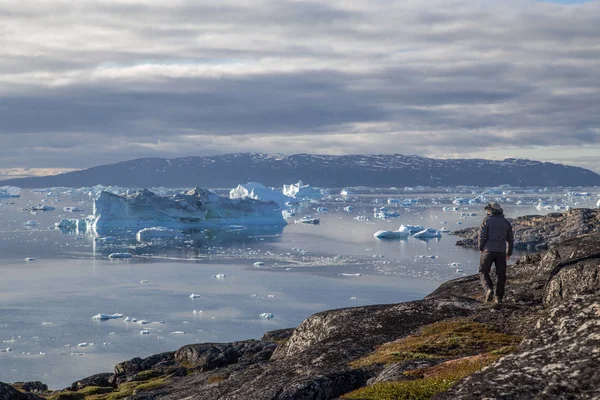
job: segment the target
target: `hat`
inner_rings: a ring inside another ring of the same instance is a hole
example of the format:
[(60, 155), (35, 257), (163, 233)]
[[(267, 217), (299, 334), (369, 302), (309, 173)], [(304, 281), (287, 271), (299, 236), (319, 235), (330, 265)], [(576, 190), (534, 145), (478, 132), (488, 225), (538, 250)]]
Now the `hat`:
[(493, 211), (497, 211), (502, 212), (503, 210), (499, 203), (495, 202), (491, 202), (487, 204), (484, 209), (487, 210)]

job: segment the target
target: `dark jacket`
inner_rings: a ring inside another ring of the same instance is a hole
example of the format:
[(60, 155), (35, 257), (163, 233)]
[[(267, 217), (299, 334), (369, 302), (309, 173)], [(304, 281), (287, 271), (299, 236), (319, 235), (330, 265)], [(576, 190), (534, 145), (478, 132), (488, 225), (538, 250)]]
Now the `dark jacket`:
[[(509, 256), (513, 254), (514, 236), (512, 226), (502, 213), (494, 213), (485, 217), (481, 225), (479, 232), (478, 242), (480, 251), (499, 252), (505, 252)], [(508, 242), (508, 251), (506, 245)]]

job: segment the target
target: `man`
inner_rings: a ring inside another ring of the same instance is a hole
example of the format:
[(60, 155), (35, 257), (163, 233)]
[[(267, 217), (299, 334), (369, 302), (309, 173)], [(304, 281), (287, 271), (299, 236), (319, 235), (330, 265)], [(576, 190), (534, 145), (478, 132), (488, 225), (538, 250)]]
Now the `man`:
[(513, 252), (514, 238), (512, 226), (508, 220), (504, 217), (503, 210), (499, 204), (495, 202), (489, 202), (485, 208), (487, 214), (482, 223), (479, 232), (478, 242), (481, 253), (479, 271), (482, 285), (485, 291), (485, 301), (490, 303), (494, 298), (494, 290), (492, 281), (490, 277), (490, 272), (492, 264), (494, 263), (497, 277), (497, 284), (495, 294), (495, 303), (501, 303), (505, 292), (506, 274), (507, 261), (509, 260)]

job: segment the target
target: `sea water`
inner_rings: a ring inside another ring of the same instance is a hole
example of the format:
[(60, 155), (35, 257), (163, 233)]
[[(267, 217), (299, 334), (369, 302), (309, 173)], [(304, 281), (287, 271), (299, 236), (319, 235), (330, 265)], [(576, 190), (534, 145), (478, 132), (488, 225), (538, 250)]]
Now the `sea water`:
[[(0, 350), (0, 382), (41, 380), (53, 388), (63, 388), (78, 379), (100, 372), (109, 372), (117, 362), (176, 349), (186, 344), (201, 342), (222, 342), (258, 338), (266, 331), (296, 326), (312, 313), (334, 308), (408, 301), (422, 298), (444, 281), (477, 272), (478, 251), (455, 246), (457, 237), (444, 234), (442, 238), (425, 241), (409, 238), (401, 240), (376, 240), (372, 234), (379, 230), (397, 230), (402, 223), (454, 230), (479, 224), (485, 213), (480, 205), (463, 205), (458, 213), (442, 211), (453, 197), (447, 193), (424, 195), (413, 207), (387, 207), (401, 214), (398, 218), (384, 220), (373, 218), (373, 208), (384, 207), (387, 195), (374, 192), (346, 197), (330, 196), (322, 201), (305, 203), (297, 207), (287, 226), (259, 229), (233, 227), (216, 231), (205, 230), (185, 232), (173, 239), (137, 243), (134, 231), (110, 232), (100, 236), (85, 232), (63, 231), (54, 228), (54, 223), (64, 218), (82, 217), (92, 212), (92, 201), (87, 197), (65, 195), (55, 196), (23, 190), (21, 198), (0, 199)], [(531, 201), (524, 205), (505, 205), (507, 216), (539, 214)], [(318, 225), (294, 224), (294, 220), (308, 214), (321, 219)], [(122, 313), (125, 317), (103, 321), (92, 319), (98, 313)], [(31, 213), (30, 209), (35, 203), (55, 207), (52, 211)], [(111, 253), (130, 253), (131, 259), (108, 259)], [(76, 206), (84, 210), (77, 213), (65, 212), (62, 208)], [(273, 318), (259, 318), (262, 313), (271, 313)], [(368, 217), (368, 221), (355, 220), (357, 216)], [(352, 212), (343, 211), (352, 204)]]

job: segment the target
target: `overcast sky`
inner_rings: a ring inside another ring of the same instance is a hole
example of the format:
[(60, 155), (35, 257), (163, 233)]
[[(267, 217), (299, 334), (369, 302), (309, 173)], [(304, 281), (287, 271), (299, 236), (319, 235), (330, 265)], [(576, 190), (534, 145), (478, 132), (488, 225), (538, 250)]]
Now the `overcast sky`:
[(37, 0), (0, 0), (0, 176), (47, 173), (88, 167), (142, 157), (177, 157), (246, 151), (338, 154), (361, 153), (399, 153), (438, 157), (527, 158), (568, 163), (600, 171), (600, 1), (458, 0), (328, 0), (318, 1), (262, 0), (201, 1), (197, 0)]

